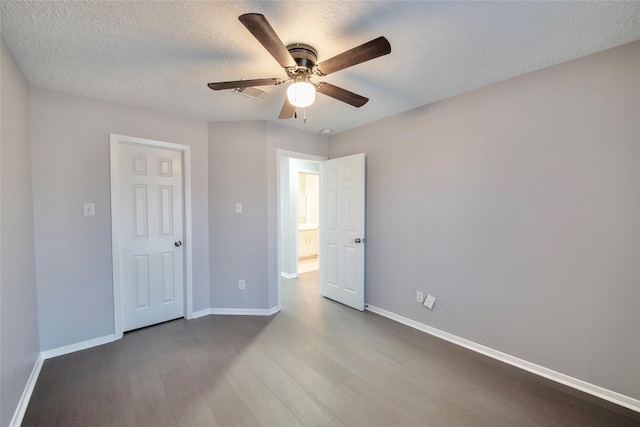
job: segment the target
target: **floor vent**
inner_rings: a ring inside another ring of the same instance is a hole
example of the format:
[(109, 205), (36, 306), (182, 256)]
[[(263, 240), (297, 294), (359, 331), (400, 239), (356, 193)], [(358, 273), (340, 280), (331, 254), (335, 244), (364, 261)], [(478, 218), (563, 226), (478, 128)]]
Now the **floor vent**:
[(261, 86), (256, 87), (251, 87), (233, 89), (235, 90), (233, 91), (241, 95), (246, 96), (253, 99), (259, 99), (257, 100), (263, 99), (269, 95), (270, 90), (265, 87)]

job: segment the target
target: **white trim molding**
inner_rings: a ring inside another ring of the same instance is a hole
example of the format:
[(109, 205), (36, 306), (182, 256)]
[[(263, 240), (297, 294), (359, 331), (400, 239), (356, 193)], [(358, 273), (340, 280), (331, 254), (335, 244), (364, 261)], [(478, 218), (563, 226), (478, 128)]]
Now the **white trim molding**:
[(444, 340), (508, 364), (548, 379), (635, 411), (640, 413), (640, 400), (627, 396), (561, 373), (533, 363), (465, 339), (402, 316), (372, 305), (366, 305), (365, 309), (372, 312)]
[(24, 416), (37, 381), (45, 358), (40, 354), (36, 360), (34, 366), (26, 384), (13, 416), (9, 424), (9, 427), (19, 427), (22, 423)]
[(52, 349), (44, 351), (41, 354), (44, 360), (83, 350), (105, 344), (110, 343), (116, 340), (115, 334), (111, 334), (105, 336), (96, 338), (73, 344)]
[(198, 311), (193, 313), (193, 319), (197, 318), (202, 317), (209, 315), (233, 315), (256, 316), (270, 316), (279, 312), (281, 308), (277, 307), (273, 307), (268, 309), (250, 308), (211, 308)]
[(40, 353), (35, 363), (22, 395), (19, 401), (13, 416), (8, 427), (20, 427), (23, 420), (36, 383), (45, 360), (105, 344), (115, 341), (115, 334), (105, 336), (73, 344), (44, 351)]
[(289, 274), (290, 273), (281, 272), (281, 276), (285, 278), (292, 279), (299, 277), (297, 273), (293, 273)]
[(280, 311), (277, 307), (273, 307), (268, 309), (248, 308), (241, 309), (231, 308), (210, 308), (210, 314), (215, 315), (242, 315), (253, 316), (251, 315), (260, 316), (270, 316)]
[(119, 232), (120, 226), (119, 211), (120, 207), (119, 190), (119, 148), (121, 144), (140, 145), (149, 147), (170, 149), (182, 152), (183, 168), (184, 240), (185, 269), (184, 273), (185, 285), (185, 299), (184, 316), (187, 320), (193, 318), (192, 308), (193, 304), (193, 270), (192, 223), (191, 163), (191, 146), (114, 134), (110, 134), (110, 162), (111, 184), (111, 215), (112, 249), (113, 289), (114, 301), (114, 323), (115, 339), (121, 339), (123, 335), (122, 317), (120, 263), (120, 239)]
[(211, 314), (210, 309), (207, 308), (207, 309), (200, 310), (192, 313), (192, 319), (195, 319), (206, 316)]

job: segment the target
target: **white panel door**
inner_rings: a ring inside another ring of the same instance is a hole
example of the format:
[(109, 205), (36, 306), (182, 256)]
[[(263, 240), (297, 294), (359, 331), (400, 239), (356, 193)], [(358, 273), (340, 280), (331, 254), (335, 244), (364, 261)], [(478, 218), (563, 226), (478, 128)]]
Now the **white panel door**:
[(363, 311), (365, 294), (364, 283), (365, 177), (365, 156), (363, 153), (320, 162), (320, 254), (320, 286), (322, 295), (359, 310)]
[(123, 331), (131, 330), (184, 316), (184, 273), (183, 223), (182, 154), (174, 150), (122, 144), (120, 148), (120, 175), (119, 179), (120, 199), (120, 262), (121, 270)]

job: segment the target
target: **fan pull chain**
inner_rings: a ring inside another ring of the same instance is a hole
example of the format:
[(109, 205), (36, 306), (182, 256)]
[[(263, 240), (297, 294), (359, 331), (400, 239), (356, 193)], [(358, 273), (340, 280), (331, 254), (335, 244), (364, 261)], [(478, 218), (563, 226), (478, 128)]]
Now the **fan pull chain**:
[(307, 121), (306, 114), (306, 108), (304, 108), (303, 111), (303, 123), (306, 124), (306, 119)]

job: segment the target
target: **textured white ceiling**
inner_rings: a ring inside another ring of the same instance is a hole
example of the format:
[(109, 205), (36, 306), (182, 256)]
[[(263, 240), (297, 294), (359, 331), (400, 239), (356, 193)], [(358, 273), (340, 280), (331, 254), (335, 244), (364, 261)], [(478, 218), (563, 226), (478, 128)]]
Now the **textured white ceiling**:
[[(32, 85), (213, 121), (270, 120), (316, 133), (326, 127), (338, 132), (521, 74), (640, 39), (640, 2), (512, 2), (340, 1), (304, 2), (300, 1), (166, 2), (4, 2), (0, 5), (2, 35)], [(277, 119), (285, 94), (285, 86), (277, 86), (265, 100), (253, 100), (228, 91), (212, 92), (205, 84), (210, 82), (268, 77), (286, 77), (282, 69), (236, 18), (246, 12), (263, 13), (285, 44), (300, 42), (314, 45), (321, 61), (383, 34), (393, 46), (391, 54), (327, 76), (323, 80), (370, 98), (369, 103), (358, 109), (319, 94), (317, 103), (307, 109), (308, 121)]]

